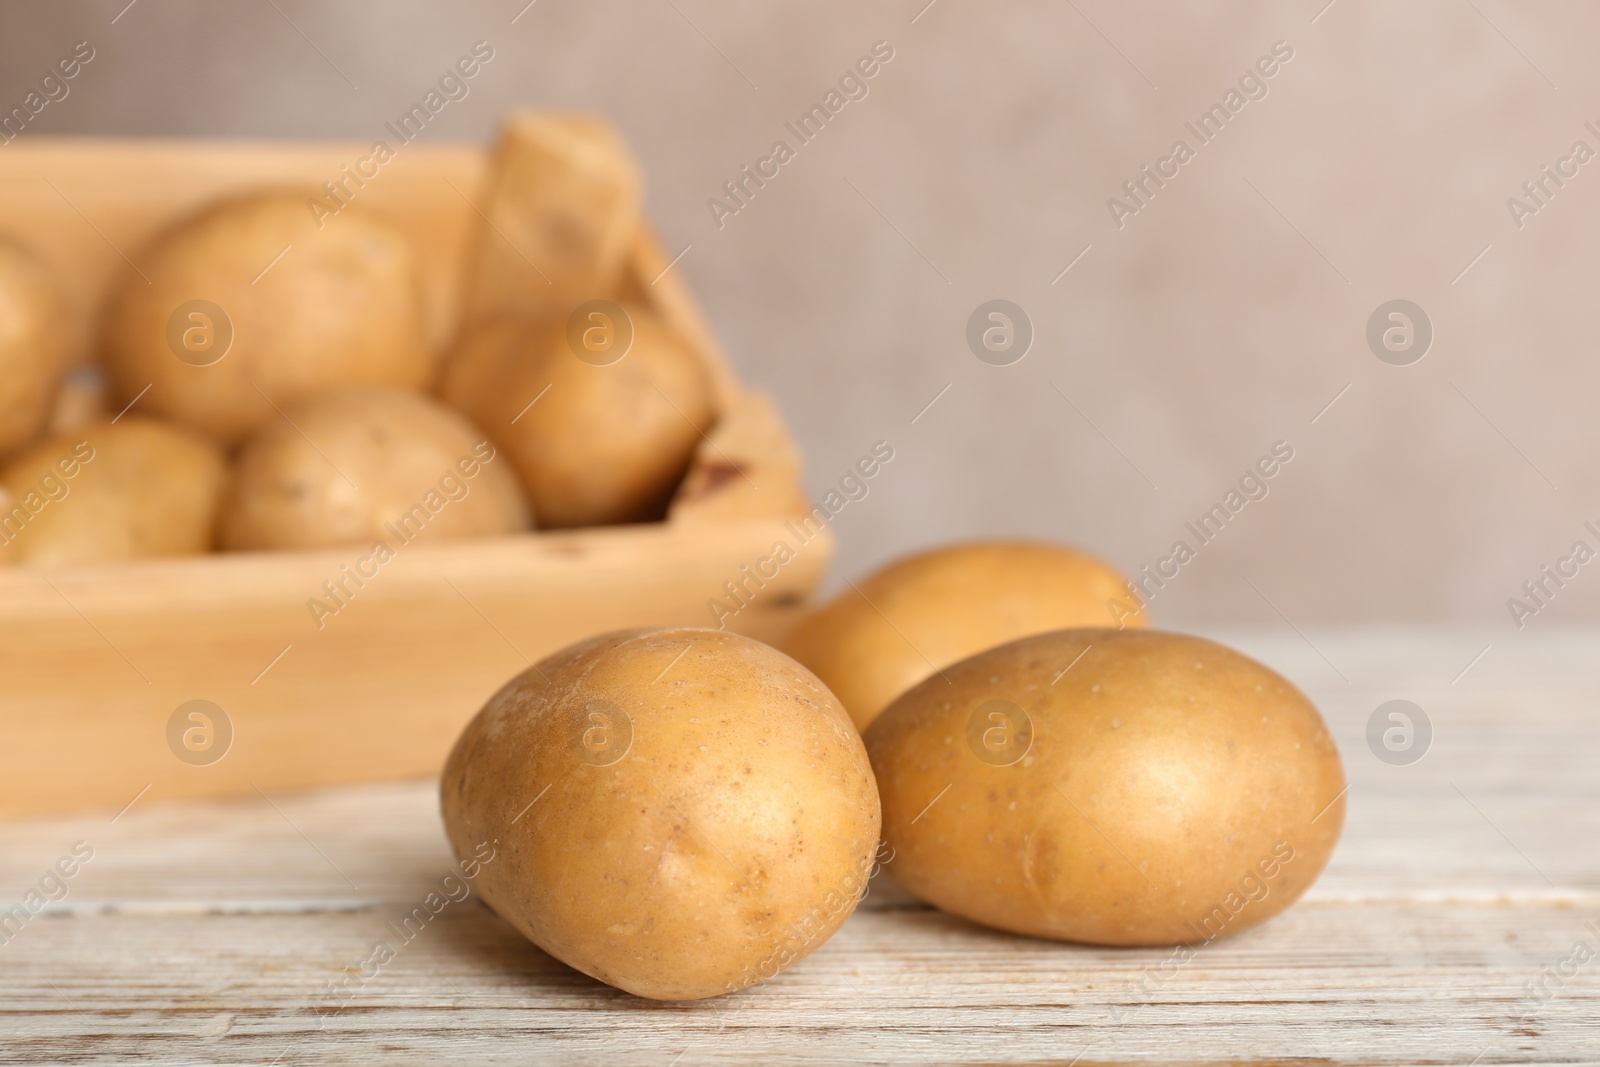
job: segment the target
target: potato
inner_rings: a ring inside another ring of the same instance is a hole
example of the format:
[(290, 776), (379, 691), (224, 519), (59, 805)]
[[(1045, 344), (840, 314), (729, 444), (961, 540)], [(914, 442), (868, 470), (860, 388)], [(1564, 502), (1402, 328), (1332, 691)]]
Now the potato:
[[(862, 730), (895, 698), (940, 668), (992, 647), (1031, 634), (1071, 627), (1107, 625), (1115, 620), (1107, 602), (1127, 599), (1123, 578), (1106, 564), (1074, 550), (1046, 543), (980, 541), (942, 547), (896, 560), (875, 572), (803, 619), (782, 644), (782, 649), (816, 673), (842, 701)], [(1143, 611), (1125, 620), (1127, 625), (1144, 626)]]
[(463, 417), (428, 398), (400, 390), (367, 387), (339, 390), (290, 404), (282, 418), (260, 430), (242, 449), (221, 522), (221, 542), (228, 549), (306, 549), (356, 543), (384, 542), (392, 550), (419, 537), (434, 540), (507, 534), (525, 529), (529, 522), (527, 502), (514, 472), (486, 438)]
[(367, 384), (423, 389), (430, 384), (434, 367), (424, 315), (421, 275), (415, 254), (401, 233), (354, 204), (320, 221), (307, 206), (313, 193), (274, 189), (220, 202), (178, 223), (133, 257), (146, 277), (128, 274), (110, 299), (103, 326), (103, 356), (115, 382), (121, 407), (149, 386), (141, 410), (174, 418), (230, 445), (278, 415), (274, 408), (304, 395), (341, 386)]
[(110, 562), (146, 557), (202, 553), (211, 547), (215, 512), (226, 478), (226, 464), (217, 446), (183, 428), (129, 415), (116, 422), (102, 424), (46, 440), (15, 459), (0, 472), (0, 541), (12, 562), (40, 566)]
[(580, 115), (519, 112), (506, 119), (494, 150), (479, 208), (484, 224), (475, 226), (463, 290), (463, 318), (469, 322), (508, 315), (532, 319), (564, 317), (582, 300), (614, 291), (639, 229), (641, 179), (636, 162), (616, 130), (604, 120)]
[(612, 633), (582, 641), (545, 659), (504, 686), (464, 730), (449, 758), (441, 782), (442, 814), (454, 853), (461, 859), (493, 853), (476, 880), (485, 900), (499, 915), (545, 951), (586, 974), (642, 997), (664, 1000), (697, 999), (733, 991), (770, 977), (824, 942), (854, 910), (872, 872), (880, 822), (876, 787), (859, 737), (838, 702), (814, 676), (779, 652), (751, 639), (714, 629), (673, 628)]
[(1286, 908), (1311, 885), (1334, 849), (1343, 823), (1345, 782), (1338, 753), (1315, 707), (1285, 679), (1239, 653), (1200, 638), (1143, 630), (1077, 629), (1024, 638), (951, 665), (896, 700), (867, 730), (865, 740), (881, 790), (885, 840), (894, 849), (894, 881), (931, 904), (980, 923), (1025, 935), (1115, 945), (1197, 942), (1248, 929)]
[[(565, 527), (644, 521), (660, 518), (713, 418), (711, 388), (704, 365), (664, 321), (643, 307), (610, 305), (593, 326), (573, 327), (566, 322), (538, 324), (502, 319), (468, 331), (445, 371), (441, 393), (447, 401), (471, 415), (507, 453), (528, 491), (540, 526)], [(583, 329), (632, 340), (622, 356), (580, 357)]]
[(29, 248), (0, 236), (0, 457), (30, 442), (46, 426), (61, 376), (65, 369), (73, 329), (64, 296), (53, 276)]

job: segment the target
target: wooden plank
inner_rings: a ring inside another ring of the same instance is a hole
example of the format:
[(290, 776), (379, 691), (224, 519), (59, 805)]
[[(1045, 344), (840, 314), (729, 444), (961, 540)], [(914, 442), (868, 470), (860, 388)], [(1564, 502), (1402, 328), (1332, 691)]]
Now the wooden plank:
[[(778, 520), (758, 519), (689, 527), (670, 523), (403, 548), (335, 614), (317, 616), (306, 605), (313, 596), (332, 604), (322, 589), (362, 552), (354, 549), (152, 561), (117, 566), (0, 572), (0, 676), (6, 680), (0, 706), (6, 741), (0, 748), (0, 814), (115, 805), (152, 781), (178, 796), (249, 793), (252, 782), (269, 789), (436, 773), (461, 725), (508, 678), (581, 635), (634, 626), (715, 624), (706, 603), (785, 532)], [(822, 575), (830, 541), (790, 561), (752, 607), (726, 620), (728, 628), (774, 639)], [(233, 724), (233, 745), (217, 763), (191, 767), (169, 749), (167, 720), (181, 704), (198, 698), (218, 705)]]
[(1265, 930), (1214, 945), (1167, 978), (1159, 950), (1124, 952), (1010, 939), (927, 909), (862, 912), (803, 965), (757, 989), (718, 1001), (665, 1005), (639, 1001), (558, 965), (480, 907), (446, 910), (347, 1003), (327, 985), (364, 960), (403, 910), (262, 915), (90, 917), (52, 925), (48, 958), (31, 948), (21, 963), (35, 979), (7, 989), (8, 1062), (155, 1062), (350, 1063), (498, 1062), (687, 1063), (1414, 1063), (1578, 1062), (1593, 1049), (1593, 991), (1567, 993), (1527, 1026), (1519, 1018), (1517, 978), (1537, 971), (1574, 936), (1569, 917), (1557, 911), (1377, 904), (1359, 911), (1308, 903)]
[[(1340, 743), (1352, 785), (1346, 834), (1326, 874), (1301, 903), (1263, 927), (1205, 946), (1180, 966), (1169, 949), (1113, 950), (1029, 940), (984, 930), (913, 903), (880, 878), (860, 911), (821, 950), (764, 986), (712, 1002), (661, 1004), (637, 1000), (570, 971), (524, 941), (472, 898), (449, 907), (347, 1002), (328, 993), (443, 876), (449, 861), (430, 780), (195, 804), (154, 788), (118, 817), (115, 804), (101, 813), (0, 823), (0, 903), (13, 902), (79, 839), (95, 849), (67, 892), (0, 948), (0, 1063), (167, 1061), (265, 1063), (581, 1062), (714, 1063), (1594, 1063), (1600, 1043), (1600, 959), (1531, 997), (1529, 988), (1570, 956), (1577, 941), (1600, 949), (1600, 658), (1591, 654), (1600, 633), (1551, 630), (1504, 639), (1453, 685), (1451, 680), (1485, 642), (1468, 634), (1344, 633), (1233, 633), (1230, 641), (1283, 671), (1317, 699)], [(1397, 695), (1419, 702), (1435, 722), (1435, 742), (1421, 762), (1388, 766), (1366, 749), (1365, 724), (1374, 706)]]

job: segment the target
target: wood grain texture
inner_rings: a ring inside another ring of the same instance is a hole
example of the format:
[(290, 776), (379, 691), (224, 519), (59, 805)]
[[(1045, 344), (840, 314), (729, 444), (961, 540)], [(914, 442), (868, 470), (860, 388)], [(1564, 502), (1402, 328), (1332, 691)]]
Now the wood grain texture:
[[(594, 632), (649, 625), (717, 625), (771, 640), (783, 632), (821, 578), (835, 546), (825, 527), (800, 546), (786, 523), (806, 513), (797, 452), (774, 405), (738, 385), (680, 275), (645, 228), (634, 242), (621, 295), (652, 306), (688, 339), (706, 362), (724, 427), (698, 427), (703, 439), (670, 522), (395, 548), (395, 558), (356, 589), (344, 575), (372, 546), (304, 553), (222, 554), (89, 567), (0, 570), (0, 815), (114, 804), (149, 782), (170, 795), (218, 795), (435, 773), (460, 727), (494, 690), (537, 658)], [(9, 148), (0, 171), (0, 223), (39, 248), (68, 282), (79, 316), (87, 322), (108, 284), (137, 277), (139, 249), (158, 228), (220, 195), (272, 184), (315, 189), (371, 150), (369, 145), (43, 139)], [(483, 179), (484, 154), (476, 147), (407, 145), (355, 194), (354, 202), (392, 219), (421, 251), (436, 339), (442, 343), (453, 330), (459, 269), (469, 235), (480, 220), (472, 201)], [(191, 767), (172, 759), (166, 735), (167, 718), (192, 699), (211, 701), (231, 720), (237, 748), (215, 767)], [(709, 609), (783, 538), (799, 551), (774, 576), (742, 583), (748, 607), (723, 616)], [(324, 593), (327, 582), (341, 583), (348, 603)], [(311, 599), (340, 607), (332, 617), (312, 610)]]
[[(252, 782), (268, 789), (436, 773), (460, 727), (499, 686), (539, 658), (585, 635), (633, 626), (715, 624), (707, 603), (784, 533), (781, 521), (756, 519), (687, 527), (671, 523), (405, 547), (333, 617), (314, 618), (305, 603), (360, 550), (224, 556), (0, 574), (0, 813), (36, 812), (118, 804), (151, 781), (177, 796), (249, 794)], [(818, 538), (789, 563), (753, 607), (725, 620), (729, 628), (772, 640), (788, 624), (825, 566), (831, 542)], [(218, 705), (233, 724), (233, 749), (214, 766), (187, 766), (169, 751), (168, 719), (180, 705), (199, 698)]]
[[(984, 930), (909, 901), (882, 878), (838, 936), (772, 982), (729, 998), (681, 1005), (643, 1002), (572, 972), (520, 938), (475, 899), (450, 905), (403, 945), (393, 928), (445, 875), (449, 861), (429, 780), (295, 794), (272, 789), (237, 801), (182, 802), (153, 789), (125, 811), (0, 823), (0, 906), (16, 902), (78, 840), (95, 849), (62, 898), (0, 944), (0, 1063), (439, 1063), (1079, 1063), (1575, 1064), (1600, 1062), (1600, 957), (1530, 997), (1530, 987), (1582, 942), (1600, 950), (1600, 632), (1533, 630), (1503, 638), (1452, 684), (1490, 635), (1351, 632), (1240, 632), (1222, 637), (1291, 677), (1319, 702), (1341, 747), (1351, 784), (1346, 835), (1323, 878), (1298, 905), (1261, 927), (1208, 944), (1180, 965), (1170, 949), (1113, 950), (1024, 939)], [(1370, 754), (1363, 734), (1373, 708), (1396, 696), (1421, 704), (1436, 730), (1430, 751), (1412, 766), (1387, 766)], [(345, 997), (328, 989), (358, 970), (380, 938), (400, 946), (396, 959)]]

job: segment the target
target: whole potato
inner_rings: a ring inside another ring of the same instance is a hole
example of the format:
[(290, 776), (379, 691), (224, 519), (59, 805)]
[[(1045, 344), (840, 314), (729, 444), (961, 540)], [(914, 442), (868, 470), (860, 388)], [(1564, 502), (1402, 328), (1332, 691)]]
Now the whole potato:
[(447, 401), (470, 414), (508, 454), (529, 492), (534, 513), (542, 527), (565, 527), (645, 521), (660, 518), (713, 418), (710, 380), (697, 354), (657, 315), (635, 304), (606, 315), (596, 334), (615, 327), (620, 336), (631, 330), (631, 343), (622, 357), (579, 358), (573, 337), (585, 335), (563, 322), (535, 324), (505, 318), (470, 329), (446, 369), (441, 392)]
[(1143, 945), (1201, 941), (1251, 928), (1287, 907), (1311, 885), (1334, 849), (1343, 823), (1345, 784), (1339, 755), (1315, 707), (1284, 678), (1241, 654), (1200, 638), (1150, 631), (1083, 628), (1027, 637), (949, 666), (893, 702), (864, 735), (882, 797), (885, 840), (895, 850), (894, 880), (929, 903), (982, 924), (1027, 935), (1113, 945)]
[(341, 386), (367, 384), (423, 389), (430, 383), (435, 364), (428, 344), (419, 263), (404, 236), (386, 222), (351, 204), (334, 217), (319, 220), (308, 207), (309, 193), (273, 189), (219, 202), (177, 223), (134, 257), (145, 277), (127, 276), (111, 297), (103, 325), (102, 349), (123, 405), (148, 387), (142, 409), (174, 418), (228, 444), (236, 443), (277, 414), (274, 407), (308, 394)]
[(400, 390), (368, 387), (340, 390), (308, 398), (287, 407), (284, 417), (262, 428), (242, 449), (221, 521), (221, 544), (228, 549), (306, 549), (354, 543), (385, 542), (391, 549), (425, 535), (429, 540), (501, 535), (528, 528), (527, 502), (514, 472), (469, 420), (429, 398)]
[(0, 236), (0, 455), (6, 455), (32, 440), (47, 424), (61, 376), (65, 369), (72, 330), (66, 302), (55, 279), (30, 248)]
[(153, 420), (128, 416), (115, 423), (105, 423), (46, 440), (14, 459), (0, 473), (0, 541), (12, 562), (40, 566), (110, 562), (146, 557), (203, 553), (211, 547), (216, 509), (226, 478), (225, 461), (216, 445), (179, 427)]
[(504, 117), (477, 202), (481, 217), (474, 215), (463, 289), (463, 318), (472, 321), (510, 314), (538, 319), (565, 310), (589, 295), (613, 291), (623, 273), (638, 230), (641, 180), (637, 164), (618, 130), (605, 120), (583, 115), (520, 110)]
[[(1108, 601), (1126, 599), (1124, 580), (1114, 569), (1087, 555), (1055, 544), (980, 540), (933, 549), (890, 562), (803, 619), (783, 642), (782, 649), (815, 672), (843, 703), (863, 731), (891, 701), (936, 670), (984, 650), (1027, 635), (1071, 627), (1102, 626), (1113, 620)], [(1126, 620), (1126, 625), (1145, 626), (1143, 611)]]
[(464, 860), (490, 847), (497, 854), (477, 878), (485, 900), (499, 915), (547, 952), (584, 973), (637, 995), (662, 1000), (697, 999), (737, 990), (769, 977), (826, 941), (853, 911), (872, 871), (880, 821), (876, 789), (860, 738), (832, 695), (813, 675), (774, 649), (744, 637), (716, 630), (676, 628), (613, 633), (585, 640), (547, 658), (503, 687), (465, 729), (450, 756), (441, 781), (443, 819), (455, 854)]

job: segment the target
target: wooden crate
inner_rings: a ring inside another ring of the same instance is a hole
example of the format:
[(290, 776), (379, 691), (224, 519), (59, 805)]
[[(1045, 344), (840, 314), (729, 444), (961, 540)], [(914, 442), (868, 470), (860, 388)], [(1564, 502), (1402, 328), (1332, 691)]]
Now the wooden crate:
[[(148, 785), (155, 795), (220, 795), (436, 773), (460, 726), (500, 684), (537, 658), (589, 633), (637, 625), (713, 624), (709, 602), (783, 540), (797, 552), (726, 626), (768, 640), (779, 634), (822, 576), (834, 545), (825, 527), (800, 544), (805, 507), (795, 450), (768, 399), (744, 390), (731, 375), (679, 275), (648, 233), (641, 234), (624, 290), (667, 316), (706, 355), (720, 413), (666, 522), (406, 547), (334, 617), (315, 620), (306, 603), (355, 556), (349, 551), (231, 554), (56, 569), (0, 568), (0, 815), (122, 805)], [(370, 148), (364, 145), (22, 139), (0, 150), (0, 228), (28, 240), (58, 269), (87, 324), (109, 283), (126, 278), (146, 237), (174, 217), (221, 193), (274, 182), (318, 187)], [(486, 156), (476, 147), (409, 145), (359, 192), (359, 201), (403, 227), (423, 251), (434, 340), (444, 343), (453, 328), (457, 276)], [(224, 710), (234, 733), (225, 757), (206, 765), (186, 764), (168, 747), (168, 722), (180, 704), (208, 700)]]

